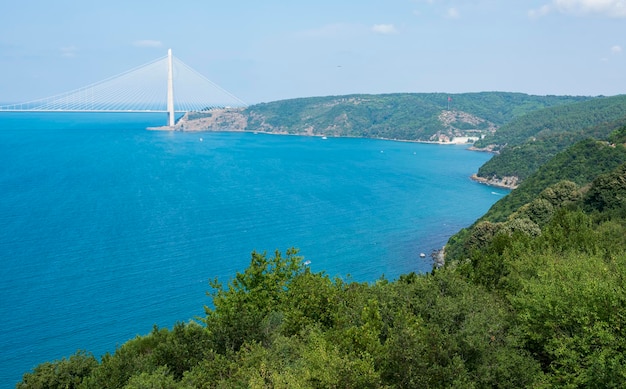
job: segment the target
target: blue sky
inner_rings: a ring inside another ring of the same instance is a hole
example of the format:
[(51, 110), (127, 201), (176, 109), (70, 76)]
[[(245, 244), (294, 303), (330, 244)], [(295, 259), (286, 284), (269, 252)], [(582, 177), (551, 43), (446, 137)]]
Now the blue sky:
[(23, 0), (4, 2), (0, 20), (0, 102), (15, 102), (41, 98), (71, 90), (109, 77), (163, 56), (172, 48), (175, 56), (200, 73), (249, 104), (298, 97), (337, 95), (356, 93), (509, 91), (545, 95), (613, 95), (626, 93), (626, 0), (350, 0), (282, 1), (136, 0), (54, 1)]

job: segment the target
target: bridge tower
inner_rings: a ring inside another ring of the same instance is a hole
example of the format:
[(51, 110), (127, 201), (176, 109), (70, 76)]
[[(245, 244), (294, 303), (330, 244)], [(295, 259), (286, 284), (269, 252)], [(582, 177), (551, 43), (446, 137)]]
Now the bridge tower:
[(167, 60), (168, 66), (167, 92), (167, 102), (168, 122), (168, 126), (173, 127), (175, 124), (174, 98), (173, 93), (173, 67), (172, 50), (168, 48), (168, 56)]

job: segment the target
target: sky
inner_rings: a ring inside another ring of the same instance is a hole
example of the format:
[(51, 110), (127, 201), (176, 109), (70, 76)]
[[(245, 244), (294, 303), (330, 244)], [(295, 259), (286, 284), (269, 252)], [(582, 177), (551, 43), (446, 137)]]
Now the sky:
[(432, 92), (457, 93), (489, 91), (519, 92), (540, 95), (614, 95), (626, 93), (626, 0), (246, 0), (217, 1), (205, 0), (71, 0), (21, 0), (4, 3), (0, 15), (0, 103), (21, 102), (60, 94), (107, 78), (164, 56), (170, 47), (175, 57), (248, 104), (302, 97), (363, 93)]

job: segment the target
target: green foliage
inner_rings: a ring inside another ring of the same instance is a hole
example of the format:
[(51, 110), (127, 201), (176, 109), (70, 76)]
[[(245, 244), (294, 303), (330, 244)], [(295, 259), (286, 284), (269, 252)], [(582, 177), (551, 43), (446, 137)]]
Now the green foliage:
[(523, 181), (554, 156), (568, 147), (586, 138), (611, 139), (613, 143), (621, 143), (626, 117), (624, 110), (626, 106), (626, 95), (621, 95), (548, 108), (527, 114), (506, 124), (493, 134), (485, 137), (475, 143), (476, 148), (495, 144), (500, 152), (480, 168), (477, 175), (484, 178), (516, 176)]
[(169, 375), (165, 367), (161, 367), (152, 373), (148, 373), (144, 372), (138, 375), (131, 377), (128, 382), (124, 387), (124, 389), (175, 389), (179, 387), (173, 377)]
[[(532, 354), (543, 370), (540, 387), (624, 387), (626, 383), (625, 335), (626, 290), (623, 282), (626, 275), (626, 203), (626, 163), (593, 179), (588, 169), (582, 169), (584, 180), (592, 182), (580, 188), (572, 181), (564, 181), (545, 189), (509, 216), (506, 222), (496, 223), (482, 221), (462, 234), (462, 239), (455, 242), (457, 246), (464, 241), (466, 249), (450, 268), (475, 283), (486, 287), (509, 301), (511, 310), (515, 315), (515, 337), (524, 350)], [(584, 152), (577, 156), (588, 164), (590, 160), (602, 172), (616, 160), (595, 159)], [(614, 149), (604, 156), (613, 156), (617, 148), (603, 146), (598, 154), (607, 149)], [(513, 222), (527, 227), (507, 229)], [(528, 222), (530, 217), (536, 224), (529, 231)], [(531, 233), (537, 227), (541, 233)]]
[(601, 175), (593, 181), (591, 187), (585, 196), (584, 203), (588, 210), (596, 210), (600, 212), (618, 210), (626, 207), (626, 164), (623, 164), (615, 170), (609, 173)]
[(297, 255), (297, 250), (289, 249), (284, 258), (278, 250), (272, 258), (267, 258), (266, 253), (253, 252), (249, 267), (242, 273), (238, 272), (225, 288), (216, 280), (210, 283), (214, 290), (211, 294), (213, 304), (213, 308), (205, 307), (206, 313), (205, 322), (209, 331), (214, 348), (218, 353), (235, 352), (246, 342), (267, 340), (267, 334), (264, 330), (264, 324), (269, 324), (266, 318), (280, 303), (289, 287), (290, 283), (297, 274), (303, 271), (302, 258)]
[[(532, 202), (542, 191), (563, 181), (568, 181), (578, 186), (585, 186), (599, 175), (611, 171), (626, 161), (626, 148), (621, 146), (611, 147), (607, 143), (588, 139), (579, 142), (557, 155), (526, 180), (515, 190), (492, 206), (482, 219), (493, 221), (503, 221), (525, 204)], [(559, 203), (573, 200), (576, 196), (580, 196), (573, 188), (572, 184), (563, 184), (563, 188), (552, 188), (560, 193), (550, 194), (546, 193), (543, 197), (550, 201)], [(558, 198), (551, 198), (551, 196), (562, 196)]]
[(523, 218), (527, 218), (539, 226), (546, 224), (552, 217), (554, 211), (554, 207), (550, 201), (544, 198), (538, 198), (529, 203), (524, 205), (516, 212), (510, 217), (514, 219)]
[(311, 273), (308, 268), (306, 271), (297, 275), (292, 281), (290, 287), (286, 292), (284, 301), (289, 305), (284, 311), (284, 318), (282, 330), (286, 335), (295, 335), (311, 326), (318, 326), (323, 329), (331, 328), (335, 323), (338, 313), (338, 307), (340, 291), (327, 276), (319, 273)]
[(155, 326), (149, 335), (138, 337), (125, 343), (112, 354), (104, 355), (101, 362), (84, 381), (83, 388), (123, 388), (133, 377), (144, 375), (135, 382), (135, 386), (142, 382), (150, 382), (161, 379), (163, 374), (167, 373), (167, 381), (181, 379), (184, 372), (189, 370), (211, 355), (209, 337), (206, 329), (193, 321), (187, 324), (177, 323), (172, 330), (160, 329)]
[(597, 256), (571, 252), (558, 257), (549, 255), (541, 257), (542, 266), (535, 277), (524, 280), (520, 292), (511, 297), (512, 306), (516, 310), (525, 347), (537, 355), (548, 375), (548, 382), (552, 385), (578, 387), (623, 387), (626, 382), (626, 360), (623, 355), (626, 350), (625, 324), (626, 292), (623, 281), (626, 271), (626, 258), (622, 255), (617, 261), (607, 261)]
[[(453, 94), (437, 93), (405, 94), (357, 95), (301, 98), (258, 104), (248, 107), (244, 113), (248, 121), (247, 130), (256, 131), (283, 132), (293, 134), (309, 134), (427, 141), (442, 130), (451, 136), (472, 135), (484, 132), (490, 124), (500, 126), (516, 117), (537, 109), (557, 105), (589, 100), (589, 97), (553, 96), (532, 96), (519, 93), (483, 92), (479, 93)], [(448, 97), (452, 98), (450, 109), (456, 112), (464, 112), (475, 116), (480, 120), (467, 122), (457, 121), (446, 127), (439, 118), (440, 113), (448, 109)]]
[[(571, 103), (532, 111), (527, 114), (518, 117), (502, 127), (495, 133), (482, 139), (476, 146), (485, 146), (490, 144), (507, 145), (520, 145), (534, 139), (540, 139), (545, 136), (563, 133), (575, 132), (624, 118), (624, 106), (626, 106), (626, 94), (617, 96), (597, 98), (589, 100), (581, 100)], [(613, 130), (609, 130), (607, 135)]]
[[(413, 331), (420, 329), (410, 341), (416, 348), (410, 351), (401, 346), (400, 334), (395, 335), (400, 349), (389, 348), (390, 352), (395, 353), (403, 363), (398, 362), (400, 372), (404, 377), (402, 387), (447, 387), (522, 387), (528, 385), (540, 376), (537, 364), (524, 351), (517, 348), (510, 332), (509, 313), (505, 305), (499, 299), (482, 288), (469, 284), (452, 272), (440, 271), (433, 276), (416, 278), (408, 285), (400, 282), (394, 285), (399, 295), (420, 296), (411, 300), (421, 303), (408, 305), (409, 312), (422, 320), (413, 322)], [(401, 325), (403, 336), (408, 335)], [(395, 325), (390, 334), (396, 334)]]
[(626, 144), (626, 126), (617, 129), (612, 132), (609, 136), (609, 141), (614, 144), (622, 144), (622, 145)]
[(90, 375), (91, 371), (99, 364), (93, 355), (83, 351), (79, 351), (68, 358), (53, 362), (46, 362), (39, 365), (31, 372), (24, 374), (22, 381), (16, 385), (16, 389), (67, 389), (78, 388), (84, 378)]

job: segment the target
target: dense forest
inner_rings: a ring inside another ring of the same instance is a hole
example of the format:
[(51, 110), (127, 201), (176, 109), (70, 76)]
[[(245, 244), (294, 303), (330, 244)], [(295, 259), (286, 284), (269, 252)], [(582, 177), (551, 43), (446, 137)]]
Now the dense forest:
[(538, 96), (519, 93), (495, 92), (457, 94), (435, 93), (407, 93), (368, 95), (364, 94), (354, 95), (299, 98), (252, 105), (243, 110), (223, 110), (191, 113), (178, 125), (178, 129), (263, 131), (272, 133), (377, 138), (422, 141), (446, 142), (456, 138), (468, 138), (476, 139), (494, 132), (501, 126), (516, 118), (539, 109), (593, 100), (596, 98), (581, 96)]
[[(437, 141), (442, 134), (450, 138), (457, 136), (474, 136), (493, 132), (496, 128), (521, 115), (542, 108), (589, 100), (589, 97), (553, 96), (535, 96), (518, 93), (489, 92), (450, 95), (441, 93), (366, 95), (357, 95), (294, 99), (254, 105), (245, 110), (249, 117), (248, 125), (249, 129), (256, 129), (294, 133), (307, 133), (311, 128), (314, 134), (410, 140)], [(441, 113), (451, 112), (447, 117)]]
[(475, 142), (475, 147), (488, 147), (492, 150), (498, 150), (499, 154), (483, 165), (478, 172), (479, 178), (516, 176), (523, 181), (560, 151), (585, 138), (606, 139), (612, 131), (626, 124), (626, 95), (598, 98), (593, 100), (546, 108), (515, 118), (494, 132)]
[(155, 327), (149, 334), (132, 339), (99, 360), (85, 350), (58, 361), (43, 363), (24, 375), (17, 388), (320, 388), (507, 387), (622, 387), (626, 386), (626, 179), (626, 127), (620, 127), (603, 140), (585, 139), (566, 149), (530, 175), (520, 187), (494, 205), (485, 217), (450, 239), (446, 249), (446, 265), (427, 274), (407, 274), (394, 281), (382, 278), (373, 283), (358, 283), (311, 272), (295, 248), (272, 254), (252, 252), (250, 266), (227, 282), (212, 281), (205, 318), (198, 322), (179, 323), (170, 329)]

